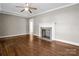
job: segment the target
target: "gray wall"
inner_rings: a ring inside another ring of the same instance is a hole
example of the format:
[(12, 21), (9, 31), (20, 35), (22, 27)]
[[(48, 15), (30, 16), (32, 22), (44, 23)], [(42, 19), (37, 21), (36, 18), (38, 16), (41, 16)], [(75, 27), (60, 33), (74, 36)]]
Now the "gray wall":
[(28, 20), (27, 19), (15, 16), (3, 14), (0, 14), (0, 37), (5, 36), (14, 35), (23, 34), (27, 34), (28, 32)]
[(54, 11), (53, 11), (49, 13), (34, 17), (33, 16), (34, 22), (34, 34), (37, 34), (38, 36), (39, 32), (39, 24), (44, 23), (48, 23), (52, 24), (53, 22), (57, 23), (55, 25), (55, 38), (58, 39), (59, 39), (72, 42), (79, 43), (79, 4), (75, 5), (70, 7), (68, 7)]
[(1, 3), (0, 5), (0, 12), (1, 10)]

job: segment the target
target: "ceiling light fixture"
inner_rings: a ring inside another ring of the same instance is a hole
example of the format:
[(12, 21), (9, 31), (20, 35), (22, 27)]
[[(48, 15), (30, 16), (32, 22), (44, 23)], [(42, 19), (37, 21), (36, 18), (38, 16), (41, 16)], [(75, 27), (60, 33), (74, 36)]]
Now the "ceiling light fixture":
[(29, 6), (31, 5), (27, 3), (25, 3), (24, 6), (17, 6), (15, 7), (24, 8), (19, 12), (28, 11), (31, 13), (32, 13), (32, 10), (37, 10), (37, 8)]
[(28, 11), (30, 9), (27, 7), (26, 6), (25, 11)]

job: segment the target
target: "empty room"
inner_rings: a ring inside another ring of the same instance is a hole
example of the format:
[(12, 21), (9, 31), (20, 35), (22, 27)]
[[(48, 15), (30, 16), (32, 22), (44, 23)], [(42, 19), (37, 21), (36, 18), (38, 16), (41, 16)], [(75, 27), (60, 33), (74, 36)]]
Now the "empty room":
[(79, 4), (77, 3), (0, 3), (0, 56), (79, 56)]

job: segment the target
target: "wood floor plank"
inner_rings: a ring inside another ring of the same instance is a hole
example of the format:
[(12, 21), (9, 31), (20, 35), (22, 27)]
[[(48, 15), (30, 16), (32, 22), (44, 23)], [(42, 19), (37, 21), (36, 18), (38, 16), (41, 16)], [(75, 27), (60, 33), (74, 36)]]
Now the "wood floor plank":
[(0, 38), (0, 55), (3, 56), (79, 56), (79, 46), (77, 46), (65, 43), (58, 41), (50, 41), (52, 42), (43, 40), (42, 39), (36, 36), (33, 36), (31, 39), (30, 35), (22, 35), (20, 36), (10, 37), (4, 38)]

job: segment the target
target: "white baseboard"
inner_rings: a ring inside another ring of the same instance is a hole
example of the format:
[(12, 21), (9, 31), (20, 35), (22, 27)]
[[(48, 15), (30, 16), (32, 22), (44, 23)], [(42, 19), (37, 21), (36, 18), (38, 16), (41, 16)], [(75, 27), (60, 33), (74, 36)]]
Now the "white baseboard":
[(17, 34), (13, 35), (1, 36), (0, 37), (1, 38), (11, 37), (16, 36), (23, 35), (27, 35), (27, 33), (22, 33), (24, 34)]
[[(55, 39), (53, 40), (59, 41), (70, 44), (74, 45), (79, 46), (79, 43), (75, 43), (75, 42), (68, 41), (61, 39)], [(38, 36), (40, 35), (35, 34), (33, 35), (40, 37), (38, 38), (43, 38)], [(48, 40), (44, 39), (44, 40), (49, 41), (54, 41), (52, 40)]]
[[(73, 42), (60, 39), (55, 39), (53, 40), (59, 41), (70, 44), (74, 45), (79, 46), (79, 43), (77, 43)], [(1, 38), (10, 37), (22, 35), (29, 35), (26, 33), (22, 33), (24, 34), (19, 34), (13, 35), (1, 36), (0, 37)], [(40, 37), (38, 38), (43, 38), (39, 36), (40, 35), (34, 34), (33, 35)], [(42, 39), (48, 41), (54, 41), (52, 40)]]
[(66, 43), (74, 45), (79, 46), (79, 43), (74, 42), (70, 41), (68, 41), (60, 39), (55, 39), (56, 41), (60, 41)]
[(34, 35), (39, 37), (40, 36), (36, 34), (32, 34)]

